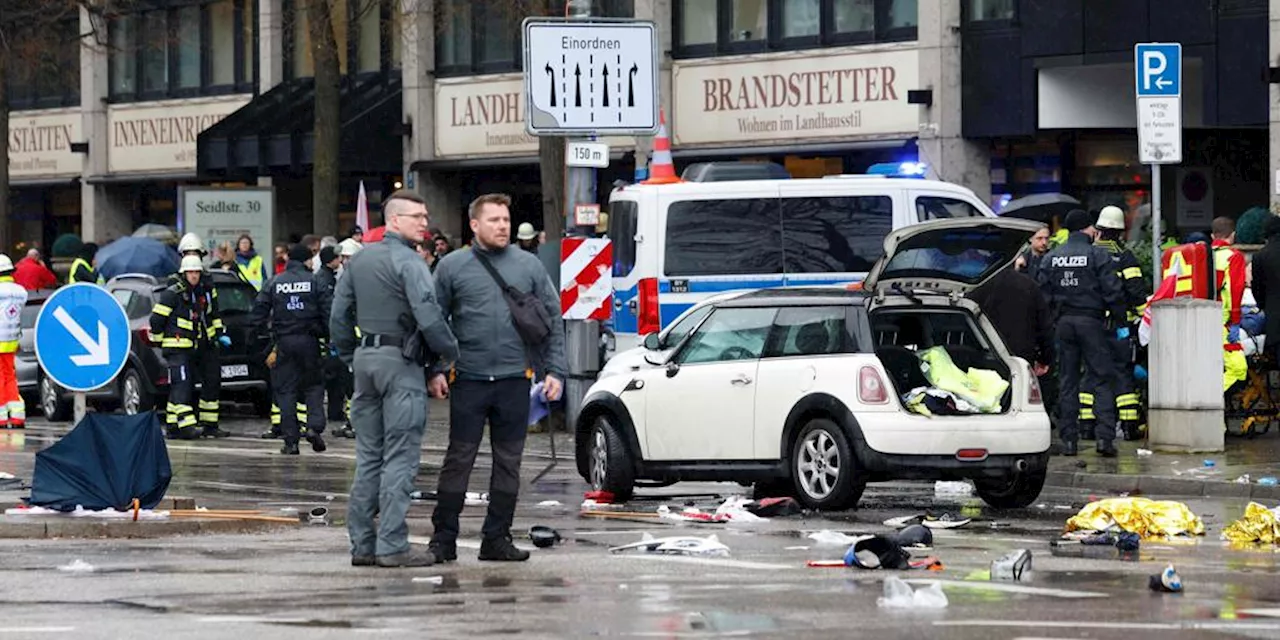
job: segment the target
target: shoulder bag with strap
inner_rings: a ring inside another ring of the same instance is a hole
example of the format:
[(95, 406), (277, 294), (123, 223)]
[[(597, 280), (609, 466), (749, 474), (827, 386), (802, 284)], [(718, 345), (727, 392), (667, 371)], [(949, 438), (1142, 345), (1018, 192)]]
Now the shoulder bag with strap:
[(545, 308), (534, 292), (523, 292), (508, 285), (488, 259), (480, 251), (472, 250), (473, 255), (480, 262), (500, 288), (509, 307), (514, 325), (523, 342), (529, 346), (541, 345), (550, 333), (551, 320)]

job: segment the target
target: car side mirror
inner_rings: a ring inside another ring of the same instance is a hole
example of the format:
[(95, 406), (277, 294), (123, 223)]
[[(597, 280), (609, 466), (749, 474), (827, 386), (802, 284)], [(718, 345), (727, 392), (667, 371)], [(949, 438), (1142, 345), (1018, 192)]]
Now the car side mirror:
[(646, 334), (643, 341), (643, 345), (646, 350), (652, 351), (656, 351), (660, 349), (661, 343), (660, 337), (658, 333)]

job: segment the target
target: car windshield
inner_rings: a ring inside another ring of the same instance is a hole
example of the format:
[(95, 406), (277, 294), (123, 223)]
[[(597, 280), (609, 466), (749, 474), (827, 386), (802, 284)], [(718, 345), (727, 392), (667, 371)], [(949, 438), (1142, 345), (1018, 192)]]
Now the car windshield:
[(236, 283), (221, 283), (217, 285), (219, 309), (222, 314), (226, 315), (250, 313), (257, 292), (251, 285)]

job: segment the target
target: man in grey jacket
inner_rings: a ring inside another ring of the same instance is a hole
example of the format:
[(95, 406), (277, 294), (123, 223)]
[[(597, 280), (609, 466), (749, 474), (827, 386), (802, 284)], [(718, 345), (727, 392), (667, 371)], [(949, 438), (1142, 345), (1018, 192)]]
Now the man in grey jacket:
[[(384, 206), (387, 232), (383, 242), (371, 244), (354, 256), (338, 285), (330, 319), (330, 333), (340, 359), (354, 366), (354, 396), (349, 417), (356, 431), (356, 466), (347, 515), (353, 566), (411, 567), (430, 566), (435, 555), (427, 550), (410, 550), (406, 517), (421, 458), (421, 446), (427, 419), (427, 389), (423, 363), (405, 356), (405, 341), (420, 331), (431, 353), (446, 363), (457, 357), (457, 342), (444, 319), (429, 269), (417, 256), (413, 247), (423, 240), (429, 220), (424, 202), (416, 193), (401, 190), (391, 194)], [(375, 515), (380, 520), (375, 531)]]
[[(451, 390), (444, 375), (434, 376), (428, 385), (434, 395), (450, 395), (450, 438), (438, 485), (438, 502), (432, 517), (434, 532), (430, 547), (438, 563), (455, 560), (460, 514), (486, 421), (489, 425), (493, 460), (487, 516), (483, 525), (480, 561), (525, 561), (530, 555), (514, 546), (510, 534), (520, 483), (519, 472), (528, 425), (529, 399), (534, 370), (547, 372), (543, 392), (549, 402), (560, 398), (566, 368), (563, 324), (560, 319), (559, 294), (536, 255), (510, 246), (510, 197), (496, 193), (478, 197), (469, 207), (470, 226), (476, 238), (470, 251), (454, 251), (440, 260), (435, 271), (438, 299), (460, 344)], [(480, 260), (487, 260), (511, 289), (536, 295), (551, 319), (550, 332), (541, 345), (526, 345), (517, 330), (501, 287)]]

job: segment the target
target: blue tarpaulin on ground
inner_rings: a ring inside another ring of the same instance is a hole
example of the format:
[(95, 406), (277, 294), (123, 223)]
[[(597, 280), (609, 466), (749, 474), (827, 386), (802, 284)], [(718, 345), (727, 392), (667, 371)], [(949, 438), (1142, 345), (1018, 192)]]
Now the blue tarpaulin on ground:
[(78, 505), (91, 511), (112, 508), (123, 510), (130, 508), (135, 497), (144, 509), (154, 508), (164, 496), (173, 476), (163, 433), (155, 414), (147, 412), (134, 415), (89, 413), (74, 429), (55, 444), (36, 454), (29, 504), (64, 511), (73, 511)]

